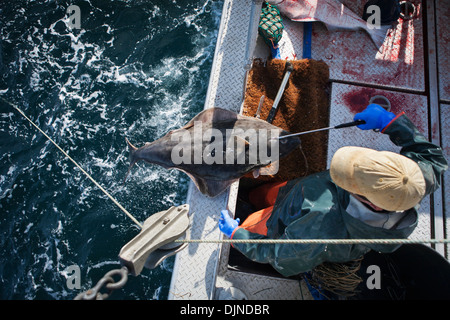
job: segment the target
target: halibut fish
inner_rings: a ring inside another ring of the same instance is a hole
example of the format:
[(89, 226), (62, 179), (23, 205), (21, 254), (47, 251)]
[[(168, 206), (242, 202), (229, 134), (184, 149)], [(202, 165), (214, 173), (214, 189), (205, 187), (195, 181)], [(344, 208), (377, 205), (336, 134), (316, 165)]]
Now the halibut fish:
[(185, 172), (192, 180), (201, 193), (214, 198), (225, 190), (234, 182), (251, 171), (255, 177), (268, 170), (266, 174), (276, 174), (278, 160), (287, 155), (301, 144), (298, 137), (288, 138), (280, 140), (274, 138), (289, 134), (289, 132), (259, 119), (245, 116), (220, 108), (211, 108), (203, 111), (196, 116), (182, 128), (168, 132), (164, 137), (138, 148), (134, 146), (126, 139), (130, 153), (130, 165), (127, 175), (135, 163), (142, 160), (159, 165), (167, 169), (173, 168)]

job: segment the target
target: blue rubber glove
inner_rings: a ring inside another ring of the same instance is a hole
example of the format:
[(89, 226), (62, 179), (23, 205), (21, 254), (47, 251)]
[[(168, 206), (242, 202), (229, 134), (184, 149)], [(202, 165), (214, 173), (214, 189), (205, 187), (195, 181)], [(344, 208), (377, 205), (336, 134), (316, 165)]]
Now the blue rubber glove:
[(221, 232), (222, 232), (230, 238), (234, 231), (238, 226), (240, 221), (239, 217), (235, 220), (231, 218), (228, 212), (228, 210), (223, 210), (222, 209), (221, 214), (219, 221), (219, 228)]
[(376, 104), (370, 104), (363, 112), (357, 113), (354, 117), (354, 121), (359, 120), (363, 120), (367, 123), (356, 126), (363, 130), (377, 129), (381, 131), (396, 117), (394, 113), (386, 111), (385, 109), (380, 106)]

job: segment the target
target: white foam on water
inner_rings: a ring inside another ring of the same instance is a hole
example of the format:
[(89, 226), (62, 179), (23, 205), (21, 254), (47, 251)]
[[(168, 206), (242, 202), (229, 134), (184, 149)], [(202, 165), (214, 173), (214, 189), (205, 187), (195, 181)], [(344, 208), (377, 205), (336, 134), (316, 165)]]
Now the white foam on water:
[[(123, 180), (128, 164), (128, 153), (124, 140), (126, 136), (137, 144), (157, 139), (168, 131), (182, 126), (203, 108), (204, 97), (198, 95), (200, 81), (205, 91), (208, 79), (202, 73), (202, 66), (210, 64), (214, 50), (214, 31), (201, 25), (205, 16), (214, 15), (217, 30), (221, 11), (220, 6), (209, 1), (202, 1), (178, 17), (173, 25), (167, 25), (167, 31), (183, 26), (196, 29), (196, 34), (190, 39), (196, 47), (189, 53), (181, 57), (168, 55), (160, 61), (148, 66), (129, 58), (117, 65), (106, 53), (115, 45), (117, 30), (106, 22), (96, 29), (105, 41), (94, 42), (91, 30), (70, 31), (67, 18), (58, 19), (46, 27), (31, 26), (20, 39), (25, 49), (19, 52), (15, 62), (4, 67), (16, 74), (29, 74), (28, 83), (12, 88), (0, 90), (0, 94), (11, 94), (38, 124), (89, 172), (114, 195), (133, 208), (142, 206), (142, 220), (153, 212), (156, 207), (178, 205), (180, 180), (187, 185), (188, 179), (177, 170), (168, 170), (155, 165), (140, 165), (132, 171), (125, 186)], [(22, 292), (21, 298), (32, 299), (42, 290), (54, 299), (72, 297), (74, 292), (66, 289), (64, 271), (79, 256), (89, 255), (97, 240), (93, 223), (87, 225), (93, 230), (82, 230), (74, 221), (80, 221), (82, 214), (105, 216), (111, 213), (91, 210), (93, 197), (104, 199), (106, 206), (96, 205), (95, 210), (110, 208), (108, 200), (66, 159), (38, 133), (21, 121), (15, 112), (1, 113), (2, 128), (12, 137), (27, 145), (23, 162), (13, 163), (18, 155), (9, 152), (1, 157), (9, 167), (5, 166), (0, 175), (0, 200), (11, 201), (19, 194), (32, 198), (10, 215), (12, 228), (18, 235), (8, 245), (20, 261), (12, 287)], [(108, 232), (123, 233), (131, 228), (128, 219), (109, 221), (105, 223)], [(116, 260), (109, 260), (86, 264), (88, 278), (91, 270), (118, 265)], [(161, 6), (151, 5), (148, 20), (160, 19), (166, 12)], [(152, 45), (152, 36), (163, 31), (154, 29), (136, 45)], [(82, 236), (86, 252), (76, 252), (73, 237)], [(146, 298), (161, 299), (162, 286), (158, 285)], [(172, 272), (171, 262), (165, 261), (157, 271)], [(2, 33), (4, 47), (18, 41)], [(35, 252), (25, 243), (19, 243), (20, 235), (32, 242)], [(144, 286), (150, 284), (155, 273), (146, 276)], [(21, 7), (15, 22), (28, 11)], [(39, 97), (37, 104), (27, 100), (30, 95)], [(118, 90), (124, 90), (124, 97), (113, 98)], [(167, 192), (153, 199), (152, 193), (161, 192), (160, 188)], [(182, 2), (173, 0), (173, 5), (184, 6)], [(68, 45), (65, 50), (60, 49), (61, 44)], [(60, 188), (51, 191), (53, 184)], [(99, 279), (85, 279), (94, 283)], [(65, 212), (63, 208), (70, 208), (71, 212)], [(37, 190), (43, 194), (32, 194)], [(130, 7), (134, 1), (128, 1)]]

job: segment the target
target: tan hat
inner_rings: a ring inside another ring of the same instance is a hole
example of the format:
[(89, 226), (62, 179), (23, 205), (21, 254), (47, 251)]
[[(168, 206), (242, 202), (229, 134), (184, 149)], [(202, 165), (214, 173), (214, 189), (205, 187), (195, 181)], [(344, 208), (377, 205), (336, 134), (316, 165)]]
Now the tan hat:
[(340, 187), (352, 193), (364, 196), (371, 202), (377, 206), (389, 211), (402, 211), (413, 207), (421, 201), (425, 193), (425, 180), (421, 171), (417, 163), (406, 157), (396, 153), (385, 151), (376, 151), (371, 149), (359, 147), (343, 147), (336, 151), (331, 161), (330, 168), (330, 174), (333, 181)]

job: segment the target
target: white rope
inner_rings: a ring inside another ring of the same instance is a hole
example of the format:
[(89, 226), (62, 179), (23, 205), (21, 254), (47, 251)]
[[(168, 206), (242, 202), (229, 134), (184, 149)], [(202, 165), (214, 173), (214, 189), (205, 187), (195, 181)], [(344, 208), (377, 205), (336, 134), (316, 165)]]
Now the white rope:
[(113, 197), (96, 181), (73, 159), (54, 141), (42, 130), (30, 119), (26, 116), (24, 112), (12, 103), (6, 100), (2, 97), (0, 97), (2, 100), (10, 105), (15, 109), (27, 120), (38, 130), (54, 145), (77, 167), (108, 197), (131, 219), (132, 219), (134, 223), (142, 229), (142, 225), (138, 222), (136, 218), (131, 215), (117, 200)]
[(181, 239), (179, 240), (175, 240), (176, 243), (230, 243), (235, 244), (244, 243), (267, 244), (405, 244), (428, 243), (433, 244), (450, 243), (450, 239), (226, 239), (216, 240), (194, 239)]

